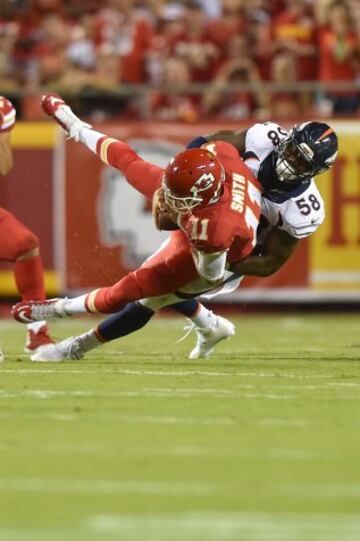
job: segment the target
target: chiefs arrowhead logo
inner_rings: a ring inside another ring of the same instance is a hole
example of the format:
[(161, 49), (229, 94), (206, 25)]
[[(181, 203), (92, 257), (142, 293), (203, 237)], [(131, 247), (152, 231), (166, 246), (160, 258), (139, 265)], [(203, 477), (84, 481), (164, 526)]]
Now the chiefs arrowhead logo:
[(199, 192), (205, 191), (210, 188), (213, 184), (215, 180), (215, 176), (211, 173), (203, 173), (190, 189), (191, 193), (195, 195)]

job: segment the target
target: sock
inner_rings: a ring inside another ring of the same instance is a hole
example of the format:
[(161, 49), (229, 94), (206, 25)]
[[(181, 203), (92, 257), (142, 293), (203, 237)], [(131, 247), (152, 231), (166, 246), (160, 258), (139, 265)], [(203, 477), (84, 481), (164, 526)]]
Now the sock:
[(87, 297), (87, 293), (83, 295), (75, 298), (69, 299), (63, 299), (62, 309), (66, 314), (71, 315), (84, 313), (88, 313), (85, 306), (85, 302)]
[(27, 329), (28, 331), (32, 331), (36, 334), (38, 333), (40, 329), (46, 325), (47, 323), (44, 319), (43, 321), (39, 321), (28, 324), (27, 325)]
[(175, 310), (185, 316), (189, 318), (192, 318), (196, 313), (199, 310), (200, 304), (196, 299), (191, 299), (171, 305), (171, 308)]
[(214, 321), (215, 316), (212, 311), (209, 310), (195, 299), (185, 301), (171, 305), (171, 308), (191, 319), (197, 326), (205, 328), (210, 326)]
[(191, 318), (192, 322), (199, 327), (206, 328), (212, 325), (216, 317), (213, 313), (213, 312), (209, 310), (199, 303), (199, 307), (197, 311)]
[(97, 335), (96, 329), (93, 329), (77, 337), (80, 341), (81, 341), (80, 346), (81, 351), (85, 353), (103, 344), (103, 340), (99, 339)]
[(97, 144), (99, 140), (105, 136), (101, 133), (91, 129), (85, 127), (81, 129), (80, 136), (80, 141), (88, 147), (92, 152), (97, 153)]
[(143, 306), (139, 303), (133, 302), (135, 303), (130, 303), (118, 313), (109, 317), (98, 326), (95, 332), (100, 340), (106, 342), (132, 333), (146, 325), (155, 313), (148, 308)]
[(19, 292), (23, 300), (44, 300), (46, 297), (45, 293), (43, 267), (41, 258), (39, 255), (32, 257), (26, 259), (20, 259), (15, 262), (14, 271), (15, 281)]

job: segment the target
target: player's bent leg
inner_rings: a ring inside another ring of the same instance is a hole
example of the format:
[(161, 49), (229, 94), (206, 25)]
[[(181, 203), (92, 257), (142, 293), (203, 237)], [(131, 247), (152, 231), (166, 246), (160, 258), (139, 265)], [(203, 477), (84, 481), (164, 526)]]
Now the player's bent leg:
[(232, 322), (225, 318), (213, 313), (195, 299), (190, 299), (176, 303), (173, 302), (179, 299), (177, 295), (173, 294), (167, 296), (144, 299), (140, 301), (142, 305), (153, 310), (157, 310), (163, 307), (169, 306), (187, 317), (191, 325), (185, 326), (186, 334), (180, 341), (186, 338), (193, 329), (196, 334), (197, 340), (195, 348), (189, 354), (189, 359), (207, 358), (212, 354), (215, 346), (222, 341), (227, 339), (235, 334), (235, 327)]
[[(0, 236), (2, 241), (0, 247), (0, 258), (14, 263), (14, 276), (18, 291), (24, 301), (31, 299), (40, 300), (45, 299), (44, 275), (42, 261), (40, 255), (39, 241), (36, 235), (23, 224), (11, 213), (4, 209), (0, 209)], [(45, 320), (34, 323), (28, 323), (27, 336), (24, 350), (29, 353), (33, 352), (44, 346), (53, 342), (49, 334), (49, 330)]]
[(138, 269), (124, 277), (118, 282), (112, 286), (98, 289), (87, 295), (71, 299), (57, 299), (40, 302), (23, 302), (13, 307), (13, 316), (20, 322), (38, 321), (41, 317), (54, 318), (87, 312), (94, 313), (115, 313), (124, 308), (127, 303), (132, 302), (148, 297), (154, 297), (171, 293), (190, 282), (197, 277), (197, 272), (184, 234), (173, 234), (168, 242)]
[(89, 351), (105, 343), (127, 335), (136, 331), (145, 326), (150, 320), (155, 312), (136, 303), (130, 303), (119, 313), (111, 316), (101, 323), (98, 327), (78, 336), (72, 337), (42, 349), (42, 350), (31, 357), (32, 361), (47, 362), (51, 362), (67, 360), (80, 359)]

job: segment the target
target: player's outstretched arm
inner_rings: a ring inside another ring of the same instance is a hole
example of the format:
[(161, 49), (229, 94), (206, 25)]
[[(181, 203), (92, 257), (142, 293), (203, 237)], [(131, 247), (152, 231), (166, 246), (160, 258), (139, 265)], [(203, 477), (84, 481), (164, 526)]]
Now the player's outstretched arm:
[(0, 96), (0, 175), (6, 175), (13, 168), (13, 157), (10, 138), (11, 138), (10, 133), (15, 124), (16, 112), (14, 107), (10, 101), (4, 97)]
[(227, 142), (231, 144), (236, 147), (242, 157), (245, 153), (245, 141), (247, 130), (236, 131), (228, 130), (221, 130), (216, 132), (202, 136), (197, 137), (191, 141), (187, 146), (187, 148), (196, 148), (200, 147), (204, 144), (214, 141), (222, 141)]
[(298, 243), (298, 239), (291, 236), (285, 232), (275, 228), (270, 234), (264, 246), (264, 254), (256, 256), (251, 255), (241, 262), (231, 264), (229, 270), (232, 272), (242, 275), (249, 275), (253, 276), (266, 277), (271, 275), (281, 268), (290, 257)]
[(99, 157), (103, 162), (116, 168), (123, 174), (128, 182), (138, 191), (147, 197), (152, 197), (155, 191), (160, 187), (162, 174), (163, 170), (159, 167), (145, 161), (125, 142), (115, 139), (95, 130), (88, 124), (79, 119), (61, 97), (55, 94), (45, 94), (42, 99), (42, 107), (45, 113), (50, 116), (67, 132), (68, 136), (78, 142), (82, 143)]

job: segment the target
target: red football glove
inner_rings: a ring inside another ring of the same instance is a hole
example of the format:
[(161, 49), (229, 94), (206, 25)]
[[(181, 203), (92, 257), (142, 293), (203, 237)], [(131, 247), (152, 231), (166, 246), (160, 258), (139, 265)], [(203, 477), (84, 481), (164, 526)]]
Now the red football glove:
[(0, 96), (0, 133), (3, 132), (10, 131), (13, 127), (15, 123), (16, 115), (16, 110), (12, 104), (7, 98)]

